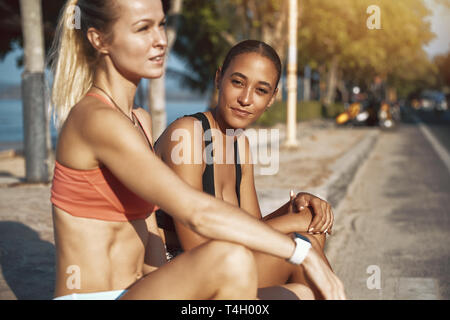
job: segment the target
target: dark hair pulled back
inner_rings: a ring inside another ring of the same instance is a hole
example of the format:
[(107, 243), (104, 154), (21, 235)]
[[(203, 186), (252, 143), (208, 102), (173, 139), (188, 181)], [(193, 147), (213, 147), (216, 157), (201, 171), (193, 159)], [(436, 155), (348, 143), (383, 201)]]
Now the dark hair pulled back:
[(228, 67), (234, 58), (242, 54), (249, 53), (257, 53), (267, 58), (272, 61), (276, 69), (277, 73), (277, 78), (276, 85), (277, 87), (281, 76), (282, 69), (282, 65), (279, 56), (275, 50), (269, 45), (261, 41), (257, 40), (245, 40), (240, 42), (231, 48), (228, 52), (223, 63), (221, 70), (221, 76), (223, 76)]

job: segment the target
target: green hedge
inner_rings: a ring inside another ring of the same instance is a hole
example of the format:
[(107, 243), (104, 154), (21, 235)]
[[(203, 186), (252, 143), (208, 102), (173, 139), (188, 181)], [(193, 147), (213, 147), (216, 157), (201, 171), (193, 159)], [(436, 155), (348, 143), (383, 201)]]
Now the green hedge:
[[(297, 122), (305, 121), (322, 118), (334, 118), (345, 109), (343, 103), (336, 103), (331, 105), (327, 108), (318, 101), (308, 101), (306, 102), (302, 101), (297, 104)], [(273, 104), (258, 120), (255, 124), (261, 126), (272, 126), (278, 123), (285, 123), (287, 110), (285, 101), (281, 101)]]

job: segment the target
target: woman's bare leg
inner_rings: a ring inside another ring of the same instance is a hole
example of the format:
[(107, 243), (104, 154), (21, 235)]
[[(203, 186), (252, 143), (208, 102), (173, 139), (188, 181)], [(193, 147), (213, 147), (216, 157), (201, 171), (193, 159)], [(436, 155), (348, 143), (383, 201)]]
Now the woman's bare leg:
[(180, 255), (171, 261), (132, 285), (122, 299), (241, 299), (256, 299), (257, 291), (257, 273), (254, 258), (251, 251), (242, 246), (220, 241), (210, 241), (200, 246)]
[[(252, 281), (258, 283), (253, 285), (259, 287), (258, 298), (263, 299), (310, 299), (321, 296), (316, 288), (308, 281), (301, 266), (295, 266), (281, 259), (261, 253), (254, 253), (254, 261), (251, 257), (250, 251), (241, 246), (218, 241), (211, 241), (194, 249), (184, 253), (136, 283), (129, 290), (122, 298), (129, 299), (256, 299), (256, 289), (252, 289)], [(308, 235), (312, 244), (321, 255), (328, 265), (328, 261), (323, 252), (325, 241), (325, 235)], [(301, 215), (306, 229), (312, 218), (310, 211), (306, 210)]]
[(315, 298), (314, 294), (310, 288), (305, 285), (294, 283), (284, 284), (284, 285), (262, 288), (258, 289), (258, 298), (262, 300), (314, 300)]
[[(311, 299), (311, 296), (315, 296), (316, 299), (321, 299), (322, 295), (318, 289), (309, 279), (305, 274), (302, 266), (295, 266), (282, 259), (269, 255), (257, 252), (254, 252), (258, 273), (258, 287), (263, 288), (283, 285), (284, 284), (296, 284), (299, 286), (286, 287), (286, 288), (295, 292), (300, 299)], [(325, 262), (329, 265), (329, 263), (323, 251), (323, 249), (319, 241), (316, 237), (303, 233), (302, 234), (308, 237), (313, 247), (322, 257)]]

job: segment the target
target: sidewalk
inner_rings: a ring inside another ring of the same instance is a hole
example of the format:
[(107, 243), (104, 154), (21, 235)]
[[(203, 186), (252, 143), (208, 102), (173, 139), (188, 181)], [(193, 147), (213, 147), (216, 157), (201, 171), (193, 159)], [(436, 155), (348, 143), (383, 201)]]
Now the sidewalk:
[[(50, 199), (50, 185), (25, 185), (20, 183), (24, 176), (24, 159), (4, 150), (0, 155), (0, 299), (51, 299), (54, 285), (54, 262), (55, 258)], [(295, 150), (280, 149), (279, 171), (273, 175), (255, 175), (256, 187), (263, 215), (271, 212), (279, 207), (289, 199), (289, 190), (310, 192), (327, 199), (334, 207), (338, 206), (357, 168), (371, 149), (378, 136), (378, 130), (367, 128), (336, 128), (332, 121), (317, 120), (298, 124), (298, 132), (299, 148)], [(274, 128), (280, 129), (280, 139), (283, 140), (285, 128), (282, 124)], [(259, 172), (257, 164), (254, 172)]]
[[(302, 191), (314, 194), (330, 202), (333, 208), (337, 207), (345, 194), (347, 187), (359, 166), (373, 147), (378, 135), (378, 129), (365, 127), (355, 128), (346, 127), (336, 128), (333, 122), (321, 120), (298, 124), (297, 135), (299, 146), (296, 150), (285, 149), (281, 145), (279, 170), (276, 175), (255, 175), (255, 183), (263, 216), (273, 211), (289, 200), (289, 193), (292, 188), (296, 193)], [(280, 137), (284, 137), (284, 127), (280, 127)], [(255, 165), (255, 172), (259, 171)]]

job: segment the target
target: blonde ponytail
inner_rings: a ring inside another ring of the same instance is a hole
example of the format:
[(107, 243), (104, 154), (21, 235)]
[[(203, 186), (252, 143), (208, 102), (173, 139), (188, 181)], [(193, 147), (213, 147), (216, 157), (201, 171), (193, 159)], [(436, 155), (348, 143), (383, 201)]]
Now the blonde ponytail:
[(50, 55), (51, 67), (53, 75), (53, 81), (51, 97), (54, 118), (56, 125), (60, 128), (66, 119), (72, 107), (81, 100), (92, 86), (95, 65), (98, 59), (98, 54), (87, 39), (86, 34), (88, 28), (94, 27), (101, 31), (107, 32), (108, 27), (113, 20), (110, 0), (68, 0), (65, 5), (60, 16), (53, 44)]
[(74, 8), (79, 0), (69, 0), (66, 4), (63, 10), (57, 27), (51, 55), (52, 63), (53, 81), (51, 99), (54, 110), (53, 114), (58, 127), (62, 125), (69, 113), (71, 108), (80, 101), (92, 85), (93, 72), (87, 60), (82, 43), (81, 32), (75, 27), (69, 25), (70, 21), (74, 19)]

